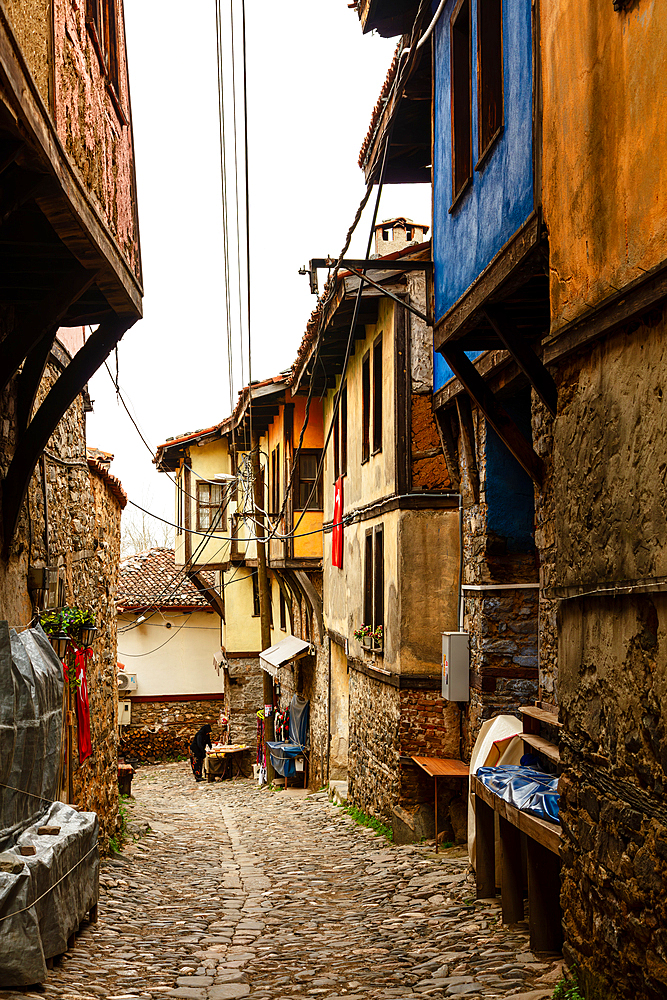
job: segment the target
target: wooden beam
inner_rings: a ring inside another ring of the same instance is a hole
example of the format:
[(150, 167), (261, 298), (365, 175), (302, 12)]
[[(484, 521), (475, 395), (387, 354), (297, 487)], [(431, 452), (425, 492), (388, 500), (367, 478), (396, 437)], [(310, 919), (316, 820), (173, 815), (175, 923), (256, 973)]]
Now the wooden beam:
[(456, 403), (460, 430), (468, 477), (475, 504), (479, 502), (479, 474), (476, 456), (475, 433), (470, 399), (466, 394), (456, 398)]
[(509, 415), (499, 403), (473, 364), (458, 345), (451, 343), (442, 348), (442, 352), (447, 362), (472, 399), (482, 412), (511, 453), (537, 485), (541, 486), (544, 476), (544, 466), (542, 461)]
[(198, 591), (207, 601), (220, 617), (223, 622), (225, 619), (224, 602), (220, 594), (213, 588), (208, 586), (204, 580), (197, 571), (190, 569), (186, 573), (189, 579), (194, 585)]
[(12, 172), (13, 176), (8, 176), (8, 183), (4, 184), (3, 196), (0, 200), (0, 227), (23, 205), (36, 194), (48, 183), (49, 179), (46, 175), (28, 171), (16, 171)]
[(526, 341), (509, 323), (502, 307), (496, 306), (488, 306), (483, 311), (488, 321), (502, 342), (526, 376), (544, 404), (554, 417), (557, 411), (557, 387), (550, 373)]
[(460, 475), (458, 455), (458, 451), (452, 428), (450, 415), (441, 410), (435, 410), (434, 415), (449, 476), (452, 488), (458, 492), (460, 489)]
[(35, 400), (58, 327), (55, 325), (50, 335), (44, 337), (32, 350), (25, 360), (18, 380), (17, 391), (17, 438), (19, 442), (30, 421)]
[(476, 312), (498, 293), (501, 287), (525, 261), (539, 243), (542, 231), (538, 215), (534, 212), (523, 225), (501, 249), (469, 288), (437, 323), (434, 330), (434, 349), (440, 351), (444, 344), (456, 339), (472, 325), (476, 325)]
[(34, 468), (51, 435), (69, 407), (86, 384), (108, 356), (127, 330), (136, 321), (136, 317), (119, 317), (115, 315), (102, 323), (78, 352), (53, 385), (34, 416), (16, 449), (3, 484), (2, 495), (4, 537), (3, 542), (4, 553), (7, 557), (20, 512)]
[(68, 277), (63, 278), (57, 291), (50, 294), (22, 319), (0, 345), (0, 392), (4, 390), (28, 354), (44, 338), (50, 335), (52, 340), (61, 320), (71, 306), (95, 280), (96, 273), (78, 266)]

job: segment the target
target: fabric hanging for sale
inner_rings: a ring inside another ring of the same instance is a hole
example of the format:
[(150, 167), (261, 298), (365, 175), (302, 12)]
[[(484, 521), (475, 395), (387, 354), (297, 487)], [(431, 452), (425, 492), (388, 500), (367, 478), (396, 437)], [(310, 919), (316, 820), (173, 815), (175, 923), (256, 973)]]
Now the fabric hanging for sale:
[(77, 683), (76, 696), (76, 708), (78, 739), (78, 746), (79, 764), (83, 763), (92, 753), (92, 746), (90, 728), (90, 714), (86, 670), (86, 661), (93, 656), (92, 648), (76, 648), (75, 655), (75, 675)]

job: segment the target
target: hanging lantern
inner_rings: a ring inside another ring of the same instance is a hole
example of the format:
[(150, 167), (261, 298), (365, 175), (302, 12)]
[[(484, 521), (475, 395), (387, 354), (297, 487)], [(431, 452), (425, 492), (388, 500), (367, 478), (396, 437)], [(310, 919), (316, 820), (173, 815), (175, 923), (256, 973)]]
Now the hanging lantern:
[(69, 641), (69, 636), (64, 632), (60, 632), (60, 633), (51, 637), (51, 640), (53, 647), (61, 661), (65, 658)]
[(96, 636), (98, 631), (97, 627), (93, 625), (85, 626), (81, 629), (81, 640), (84, 647), (90, 647)]

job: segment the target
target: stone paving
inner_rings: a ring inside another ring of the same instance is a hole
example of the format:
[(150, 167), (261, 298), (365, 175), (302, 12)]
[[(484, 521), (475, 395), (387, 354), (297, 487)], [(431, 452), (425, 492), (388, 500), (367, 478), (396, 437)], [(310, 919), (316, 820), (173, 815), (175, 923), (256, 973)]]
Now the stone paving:
[[(322, 793), (305, 796), (303, 792), (259, 790), (251, 780), (195, 784), (186, 763), (140, 768), (134, 780), (133, 822), (149, 822), (152, 832), (126, 847), (122, 855), (102, 863), (99, 923), (82, 927), (74, 948), (57, 963), (45, 984), (34, 991), (59, 1000), (140, 1000), (172, 997), (195, 1000), (304, 1000), (399, 1000), (464, 996), (540, 1000), (551, 996), (560, 974), (560, 961), (530, 954), (526, 924), (503, 927), (497, 901), (476, 901), (466, 853), (456, 847), (437, 856), (426, 846), (396, 846), (356, 823)], [(26, 992), (0, 992), (0, 1000), (15, 1000)]]

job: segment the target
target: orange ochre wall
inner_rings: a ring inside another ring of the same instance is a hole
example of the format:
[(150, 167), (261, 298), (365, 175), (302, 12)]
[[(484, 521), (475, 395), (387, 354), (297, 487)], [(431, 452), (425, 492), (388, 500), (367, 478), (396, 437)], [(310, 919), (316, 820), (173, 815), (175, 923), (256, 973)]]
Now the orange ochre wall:
[(623, 12), (614, 11), (611, 0), (582, 4), (577, 0), (541, 4), (543, 107), (543, 203), (550, 243), (550, 285), (554, 331), (667, 258), (667, 114), (667, 0), (642, 0)]

